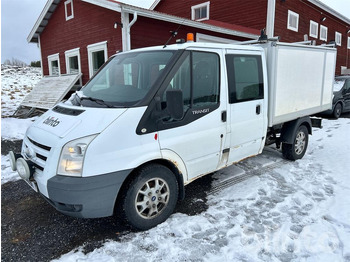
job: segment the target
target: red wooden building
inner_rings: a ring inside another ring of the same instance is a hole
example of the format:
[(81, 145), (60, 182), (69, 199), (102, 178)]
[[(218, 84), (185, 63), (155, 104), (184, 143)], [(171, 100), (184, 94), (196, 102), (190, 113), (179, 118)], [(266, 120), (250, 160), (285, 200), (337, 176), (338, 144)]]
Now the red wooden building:
[(165, 44), (171, 35), (170, 31), (178, 31), (178, 35), (168, 43), (174, 43), (176, 38), (185, 38), (186, 33), (194, 32), (196, 41), (206, 41), (227, 43), (245, 40), (257, 39), (261, 29), (265, 28), (269, 36), (280, 36), (283, 42), (297, 42), (307, 40), (315, 40), (316, 44), (328, 43), (334, 40), (338, 45), (338, 52), (336, 74), (340, 74), (350, 68), (350, 20), (323, 4), (317, 0), (257, 0), (253, 1), (239, 0), (226, 1), (222, 0), (187, 0), (123, 0), (119, 1), (111, 0), (49, 0), (28, 37), (28, 42), (38, 43), (41, 51), (41, 60), (44, 75), (52, 75), (81, 72), (84, 84), (109, 57), (119, 51), (148, 46)]
[(259, 30), (265, 28), (269, 37), (279, 36), (283, 42), (301, 42), (305, 40), (313, 40), (318, 45), (336, 42), (338, 51), (337, 59), (336, 74), (346, 73), (350, 74), (350, 18), (344, 16), (317, 0), (256, 0), (252, 1), (240, 0), (234, 0), (230, 1), (224, 0), (193, 0), (189, 1), (183, 0), (161, 0), (154, 10), (199, 21), (209, 24), (214, 24), (219, 25), (220, 22), (231, 24), (236, 24)]

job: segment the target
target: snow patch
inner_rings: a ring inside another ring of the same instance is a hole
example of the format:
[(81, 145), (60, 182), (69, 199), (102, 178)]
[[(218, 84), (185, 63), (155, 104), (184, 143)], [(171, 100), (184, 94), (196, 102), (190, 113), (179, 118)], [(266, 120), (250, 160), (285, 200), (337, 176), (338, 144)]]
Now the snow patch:
[(25, 97), (39, 81), (42, 78), (41, 73), (41, 68), (25, 67), (19, 67), (13, 66), (1, 65), (1, 86), (2, 90), (1, 99), (1, 113), (2, 117), (10, 116), (14, 114), (16, 110)]

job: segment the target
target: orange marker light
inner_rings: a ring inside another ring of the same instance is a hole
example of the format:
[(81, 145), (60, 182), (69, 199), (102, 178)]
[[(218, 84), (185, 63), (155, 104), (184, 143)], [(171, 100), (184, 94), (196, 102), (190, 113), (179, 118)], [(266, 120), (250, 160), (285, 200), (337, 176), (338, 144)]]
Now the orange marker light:
[(194, 34), (192, 33), (187, 33), (187, 42), (194, 42)]

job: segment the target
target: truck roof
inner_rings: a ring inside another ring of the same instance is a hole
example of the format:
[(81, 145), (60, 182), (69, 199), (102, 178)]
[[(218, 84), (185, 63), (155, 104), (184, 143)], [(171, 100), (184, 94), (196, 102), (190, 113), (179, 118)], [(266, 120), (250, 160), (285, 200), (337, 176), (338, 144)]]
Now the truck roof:
[(250, 45), (230, 44), (211, 43), (197, 42), (186, 42), (184, 43), (178, 43), (165, 46), (167, 47), (161, 46), (146, 47), (144, 48), (134, 49), (128, 52), (148, 51), (163, 50), (176, 50), (192, 48), (201, 48), (222, 49), (228, 49), (245, 50), (258, 51), (262, 51), (263, 49), (262, 47)]

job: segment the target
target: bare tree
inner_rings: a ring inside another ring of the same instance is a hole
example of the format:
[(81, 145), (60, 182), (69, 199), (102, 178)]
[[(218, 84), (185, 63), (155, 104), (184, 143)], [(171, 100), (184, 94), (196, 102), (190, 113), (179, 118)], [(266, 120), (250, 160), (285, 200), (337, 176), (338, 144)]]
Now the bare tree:
[(7, 59), (4, 61), (4, 65), (9, 65), (13, 66), (24, 67), (28, 65), (24, 62), (18, 59), (14, 58), (13, 57), (11, 62), (9, 59)]

